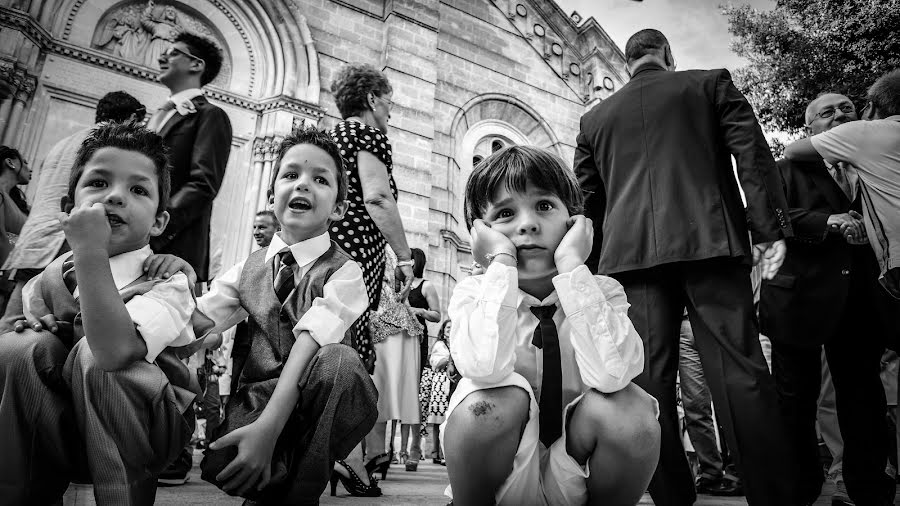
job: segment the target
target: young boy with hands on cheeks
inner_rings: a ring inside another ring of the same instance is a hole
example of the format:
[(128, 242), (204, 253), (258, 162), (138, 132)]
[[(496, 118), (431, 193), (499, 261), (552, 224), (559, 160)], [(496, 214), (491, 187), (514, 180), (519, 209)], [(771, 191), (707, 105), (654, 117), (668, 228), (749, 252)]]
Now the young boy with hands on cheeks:
[(167, 158), (161, 138), (134, 123), (98, 125), (86, 138), (76, 156), (60, 221), (71, 251), (59, 257), (23, 288), (24, 325), (0, 337), (0, 430), (4, 435), (0, 443), (0, 504), (48, 504), (60, 500), (71, 479), (91, 480), (97, 504), (133, 505), (154, 503), (157, 476), (187, 442), (193, 429), (184, 417), (197, 391), (196, 381), (179, 359), (191, 353), (196, 342), (189, 322), (195, 306), (187, 277), (181, 272), (164, 279), (149, 279), (142, 266), (151, 253), (149, 239), (162, 233), (168, 221), (167, 205), (170, 184)]
[[(316, 504), (330, 478), (335, 461), (344, 458), (372, 428), (377, 417), (377, 391), (352, 344), (352, 326), (369, 304), (360, 266), (329, 237), (328, 224), (342, 218), (347, 208), (347, 179), (339, 149), (329, 135), (311, 128), (293, 132), (281, 142), (269, 191), (274, 197), (274, 212), (282, 228), (267, 247), (251, 253), (247, 260), (233, 267), (213, 282), (208, 293), (197, 300), (198, 311), (215, 323), (212, 332), (220, 332), (248, 318), (249, 333), (237, 337), (232, 351), (234, 379), (223, 422), (213, 433), (214, 440), (201, 463), (202, 477), (231, 494), (243, 496), (259, 504)], [(173, 263), (165, 269), (171, 271), (184, 267)]]
[(573, 173), (554, 155), (535, 147), (513, 146), (494, 153), (476, 167), (465, 189), (465, 218), (471, 230), (475, 260), (487, 271), (463, 280), (455, 289), (449, 304), (453, 361), (463, 377), (449, 403), (448, 418), (441, 430), (451, 485), (446, 492), (458, 504), (637, 504), (657, 465), (660, 438), (657, 401), (630, 381), (644, 369), (643, 344), (627, 315), (628, 305), (622, 286), (612, 278), (592, 275), (584, 264), (592, 246), (593, 226), (582, 214), (583, 196)]

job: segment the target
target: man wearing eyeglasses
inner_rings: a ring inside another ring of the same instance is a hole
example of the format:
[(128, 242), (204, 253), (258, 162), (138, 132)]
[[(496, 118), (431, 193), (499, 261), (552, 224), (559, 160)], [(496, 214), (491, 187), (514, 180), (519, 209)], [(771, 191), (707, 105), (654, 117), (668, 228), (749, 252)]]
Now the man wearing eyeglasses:
[[(787, 255), (776, 277), (762, 282), (760, 308), (761, 331), (771, 338), (774, 377), (781, 407), (790, 431), (789, 443), (797, 461), (795, 483), (802, 497), (811, 504), (819, 496), (824, 479), (819, 458), (815, 425), (822, 373), (822, 353), (823, 347), (837, 403), (837, 413), (843, 444), (843, 463), (831, 504), (892, 504), (892, 485), (884, 473), (887, 457), (886, 403), (879, 375), (884, 341), (891, 328), (883, 308), (887, 296), (877, 283), (878, 267), (862, 223), (863, 197), (857, 172), (841, 157), (801, 159), (790, 155), (797, 149), (792, 145), (778, 164), (783, 178), (795, 237), (788, 239)], [(853, 103), (844, 95), (825, 92), (808, 105), (805, 118), (810, 138), (803, 140), (811, 148), (823, 137), (860, 123)]]
[[(223, 180), (231, 147), (232, 131), (230, 120), (222, 109), (210, 103), (204, 96), (201, 88), (214, 80), (222, 66), (223, 59), (221, 51), (212, 41), (192, 33), (182, 32), (175, 39), (172, 46), (160, 55), (158, 61), (160, 69), (159, 79), (169, 90), (171, 95), (149, 120), (147, 127), (162, 136), (170, 154), (172, 186), (168, 210), (171, 219), (163, 234), (150, 240), (153, 252), (173, 254), (186, 260), (197, 273), (198, 282), (209, 281), (209, 237), (212, 206)], [(187, 448), (159, 477), (160, 486), (185, 484), (192, 463), (191, 448)]]
[(231, 147), (232, 131), (230, 120), (222, 109), (210, 103), (204, 96), (201, 87), (207, 85), (217, 76), (223, 61), (221, 50), (209, 39), (187, 32), (183, 32), (175, 38), (174, 44), (159, 57), (159, 79), (169, 90), (171, 95), (149, 120), (147, 126), (161, 135), (169, 149), (172, 169), (171, 197), (168, 209), (171, 219), (163, 234), (150, 240), (154, 252), (174, 254), (184, 259), (195, 269), (199, 282), (208, 281), (209, 251), (209, 229), (213, 202), (222, 184)]

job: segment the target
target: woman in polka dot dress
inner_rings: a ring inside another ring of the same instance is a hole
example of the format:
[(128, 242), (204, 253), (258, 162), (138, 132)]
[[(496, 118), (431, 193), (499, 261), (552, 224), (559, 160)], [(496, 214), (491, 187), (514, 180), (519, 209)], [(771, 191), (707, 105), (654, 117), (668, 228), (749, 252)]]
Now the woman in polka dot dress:
[[(392, 88), (384, 74), (370, 65), (356, 64), (343, 67), (338, 73), (331, 87), (337, 107), (343, 119), (329, 132), (340, 147), (349, 181), (348, 194), (349, 208), (342, 222), (332, 224), (330, 231), (331, 239), (352, 256), (362, 268), (370, 304), (369, 311), (377, 311), (381, 293), (381, 282), (385, 265), (385, 245), (389, 244), (396, 255), (403, 279), (403, 291), (408, 290), (413, 277), (411, 253), (397, 206), (397, 189), (391, 173), (392, 169), (391, 148), (386, 136), (392, 105)], [(353, 343), (371, 374), (376, 359), (368, 328), (368, 314), (357, 320), (358, 342)], [(383, 466), (379, 459), (386, 460), (382, 455), (371, 459), (367, 471)], [(356, 467), (350, 458), (350, 467)]]

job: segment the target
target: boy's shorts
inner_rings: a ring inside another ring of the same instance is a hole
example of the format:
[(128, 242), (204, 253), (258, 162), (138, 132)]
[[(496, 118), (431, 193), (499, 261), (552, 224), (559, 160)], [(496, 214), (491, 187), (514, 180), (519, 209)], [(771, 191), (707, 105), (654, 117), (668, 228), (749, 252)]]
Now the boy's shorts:
[[(497, 492), (495, 500), (497, 505), (569, 505), (586, 504), (588, 499), (586, 480), (591, 473), (588, 468), (577, 463), (566, 451), (566, 422), (571, 411), (582, 398), (583, 393), (563, 409), (563, 434), (547, 449), (539, 439), (539, 409), (537, 401), (528, 381), (518, 373), (513, 373), (501, 382), (488, 385), (480, 384), (463, 377), (450, 400), (446, 415), (448, 422), (452, 412), (466, 396), (476, 391), (509, 386), (519, 387), (528, 392), (530, 399), (529, 417), (516, 452), (512, 472)], [(440, 429), (441, 446), (444, 447), (447, 420)], [(448, 484), (444, 494), (452, 499), (452, 490)]]

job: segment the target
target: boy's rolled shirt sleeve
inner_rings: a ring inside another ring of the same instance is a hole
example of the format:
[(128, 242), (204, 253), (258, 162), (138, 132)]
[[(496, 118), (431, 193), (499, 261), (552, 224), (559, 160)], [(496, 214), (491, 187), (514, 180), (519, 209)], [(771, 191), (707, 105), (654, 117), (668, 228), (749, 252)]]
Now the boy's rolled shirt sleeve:
[(560, 303), (572, 327), (571, 340), (584, 385), (605, 393), (612, 393), (622, 389), (643, 370), (644, 362), (643, 343), (627, 314), (629, 305), (622, 285), (613, 278), (592, 275), (587, 267), (582, 265), (571, 272), (554, 276), (553, 282), (558, 294)]
[(141, 337), (145, 341), (147, 349), (146, 361), (154, 362), (159, 354), (167, 347), (188, 345), (195, 339), (190, 321), (195, 304), (187, 277), (182, 273), (177, 273), (168, 279), (155, 285), (146, 293), (132, 297), (125, 305)]
[(310, 307), (300, 319), (293, 329), (294, 336), (299, 339), (302, 332), (307, 331), (320, 346), (342, 342), (346, 332), (367, 309), (369, 302), (362, 271), (358, 263), (349, 260), (342, 267), (332, 274), (323, 287), (323, 296), (315, 299)]
[(222, 275), (215, 278), (211, 284), (208, 292), (197, 299), (197, 308), (201, 313), (214, 322), (215, 326), (206, 333), (219, 333), (236, 325), (248, 317), (248, 313), (242, 308), (238, 289), (244, 262), (239, 262)]
[(449, 304), (448, 314), (452, 323), (450, 340), (453, 344), (451, 353), (455, 366), (463, 377), (485, 383), (497, 383), (513, 372), (516, 359), (515, 349), (516, 344), (518, 286), (518, 272), (516, 268), (493, 262), (483, 275), (469, 277), (456, 286)]
[(855, 121), (842, 124), (822, 133), (811, 136), (810, 141), (814, 148), (824, 160), (831, 164), (839, 162), (847, 162), (852, 164), (857, 158), (861, 145), (866, 140), (866, 124), (862, 121)]

